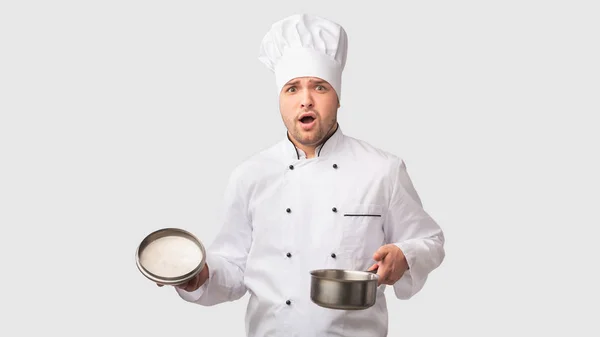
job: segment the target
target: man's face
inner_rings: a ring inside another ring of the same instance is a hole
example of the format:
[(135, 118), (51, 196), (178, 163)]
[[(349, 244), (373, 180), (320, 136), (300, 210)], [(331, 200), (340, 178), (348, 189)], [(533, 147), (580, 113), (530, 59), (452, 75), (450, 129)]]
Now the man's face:
[(327, 82), (319, 78), (313, 77), (301, 77), (290, 80), (282, 89), (280, 96), (280, 111), (285, 125), (293, 139), (299, 143), (306, 146), (315, 146), (319, 144), (337, 124), (337, 109), (339, 106), (337, 94), (331, 85)]

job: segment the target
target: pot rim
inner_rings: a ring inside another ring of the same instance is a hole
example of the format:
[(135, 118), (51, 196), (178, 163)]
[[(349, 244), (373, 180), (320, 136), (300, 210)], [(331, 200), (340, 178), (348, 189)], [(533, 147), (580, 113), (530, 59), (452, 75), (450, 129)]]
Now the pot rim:
[[(336, 282), (351, 283), (366, 283), (377, 282), (379, 278), (379, 275), (366, 271), (354, 270), (348, 269), (328, 268), (323, 269), (310, 270), (311, 277), (315, 279), (332, 281)], [(327, 272), (339, 272), (359, 275), (368, 277), (366, 279), (347, 279), (328, 276), (321, 275)]]
[[(204, 268), (206, 261), (206, 251), (204, 246), (198, 238), (190, 232), (180, 228), (167, 227), (153, 231), (142, 240), (136, 249), (135, 256), (136, 265), (139, 271), (148, 279), (157, 283), (165, 285), (179, 285), (185, 283), (191, 279)], [(174, 236), (172, 235), (183, 237), (191, 241), (199, 247), (202, 253), (202, 258), (198, 265), (188, 273), (174, 277), (163, 277), (155, 274), (144, 268), (140, 261), (140, 256), (143, 250), (148, 244), (157, 239), (167, 236)]]

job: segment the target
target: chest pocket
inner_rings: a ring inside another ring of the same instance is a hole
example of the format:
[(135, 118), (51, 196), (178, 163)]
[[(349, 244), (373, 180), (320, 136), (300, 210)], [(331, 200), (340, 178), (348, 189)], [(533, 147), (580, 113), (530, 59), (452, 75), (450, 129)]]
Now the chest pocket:
[(366, 262), (371, 260), (374, 253), (384, 243), (383, 229), (384, 209), (381, 205), (375, 204), (346, 204), (338, 210), (339, 215), (338, 220), (341, 228), (340, 249), (345, 255), (351, 258), (359, 264), (358, 268), (362, 268)]

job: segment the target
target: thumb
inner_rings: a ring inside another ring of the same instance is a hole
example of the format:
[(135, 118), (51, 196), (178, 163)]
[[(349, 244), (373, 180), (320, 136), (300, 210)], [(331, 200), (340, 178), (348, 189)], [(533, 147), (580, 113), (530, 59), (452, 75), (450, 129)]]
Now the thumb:
[(378, 263), (376, 263), (372, 265), (366, 270), (369, 271), (374, 271), (372, 270), (378, 269), (379, 266)]
[(373, 257), (375, 261), (382, 261), (389, 252), (387, 245), (383, 246), (382, 246), (374, 253)]

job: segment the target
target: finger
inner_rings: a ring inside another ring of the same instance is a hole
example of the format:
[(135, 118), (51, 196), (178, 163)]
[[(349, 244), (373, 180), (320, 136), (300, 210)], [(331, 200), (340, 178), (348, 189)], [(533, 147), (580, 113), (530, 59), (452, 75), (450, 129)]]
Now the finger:
[(398, 275), (398, 272), (397, 267), (392, 264), (391, 264), (387, 266), (386, 271), (386, 275), (383, 281), (385, 284), (392, 285), (396, 283), (399, 279), (401, 275)]
[(379, 277), (378, 281), (378, 285), (385, 284), (389, 275), (389, 271), (388, 268), (382, 265), (380, 265), (378, 269), (377, 274)]
[(193, 279), (189, 282), (188, 283), (185, 289), (186, 291), (190, 292), (196, 289), (197, 282), (195, 277), (194, 279)]
[(378, 269), (379, 265), (380, 264), (376, 263), (372, 265), (366, 270), (368, 271), (372, 271), (376, 269)]
[(195, 277), (191, 279), (184, 284), (182, 289), (189, 292), (193, 291), (196, 287), (197, 282), (198, 278), (196, 275)]

